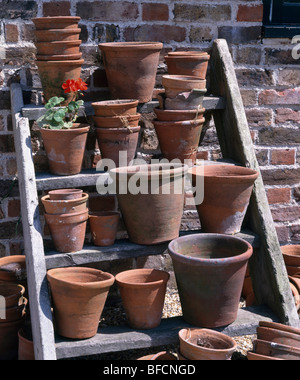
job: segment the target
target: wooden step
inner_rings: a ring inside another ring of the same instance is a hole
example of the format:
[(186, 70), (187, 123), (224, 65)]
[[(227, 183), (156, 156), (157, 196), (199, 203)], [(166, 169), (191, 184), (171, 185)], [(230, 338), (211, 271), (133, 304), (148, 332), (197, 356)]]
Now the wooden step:
[[(161, 325), (155, 329), (139, 331), (133, 330), (127, 326), (107, 327), (101, 329), (101, 323), (97, 335), (90, 339), (82, 340), (78, 341), (64, 338), (59, 336), (55, 337), (57, 358), (60, 359), (75, 357), (80, 357), (99, 354), (126, 351), (128, 350), (179, 344), (178, 333), (182, 328), (192, 327), (185, 322), (182, 317), (175, 317), (167, 319), (163, 319)], [(237, 321), (230, 325), (222, 328), (214, 329), (232, 337), (256, 334), (256, 330), (260, 321), (269, 321), (278, 322), (277, 317), (264, 305), (254, 307), (239, 309)]]

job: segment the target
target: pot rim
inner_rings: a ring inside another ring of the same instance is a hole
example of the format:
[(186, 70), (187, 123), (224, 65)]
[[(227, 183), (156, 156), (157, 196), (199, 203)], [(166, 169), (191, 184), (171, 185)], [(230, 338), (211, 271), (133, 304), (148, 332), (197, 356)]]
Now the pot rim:
[(159, 42), (155, 42), (147, 41), (141, 42), (134, 41), (130, 42), (116, 42), (102, 43), (98, 45), (99, 49), (102, 50), (113, 50), (117, 49), (128, 50), (132, 50), (132, 48), (136, 48), (137, 47), (141, 48), (145, 50), (161, 50), (163, 47), (163, 43)]
[[(186, 344), (189, 346), (199, 349), (199, 351), (209, 352), (214, 353), (212, 352), (225, 353), (223, 354), (228, 353), (235, 352), (237, 348), (237, 342), (236, 342), (230, 337), (225, 334), (209, 329), (189, 328), (188, 328), (184, 328), (179, 331), (178, 335), (181, 342)], [(196, 331), (197, 330), (201, 333), (206, 332), (216, 337), (217, 338), (222, 338), (228, 342), (232, 343), (232, 347), (231, 347), (227, 349), (213, 349), (199, 346), (187, 341), (187, 340), (182, 337), (183, 332), (187, 331), (188, 330), (192, 330)]]
[[(61, 133), (73, 133), (75, 134), (79, 132), (84, 133), (88, 132), (90, 130), (90, 126), (88, 124), (80, 123), (74, 123), (72, 128), (68, 129), (53, 129), (43, 128), (45, 127), (40, 128), (41, 131), (45, 131), (49, 133), (56, 133), (54, 132)], [(75, 126), (78, 124), (78, 127)]]
[[(278, 332), (279, 335), (280, 333), (283, 337), (288, 338), (294, 338), (294, 339), (299, 341), (300, 343), (300, 332), (299, 334), (291, 332), (292, 331), (279, 330), (275, 328), (259, 326), (257, 328), (257, 333), (262, 332)], [(257, 335), (259, 335), (258, 333)], [(261, 340), (263, 340), (262, 338)]]
[(180, 121), (166, 121), (156, 120), (152, 123), (156, 126), (171, 126), (173, 125), (174, 127), (179, 126), (185, 127), (186, 126), (198, 126), (205, 123), (205, 118), (201, 118), (203, 119), (196, 119)]
[[(63, 29), (59, 29), (56, 28), (52, 29), (45, 29), (37, 30), (34, 32), (38, 34), (47, 33), (45, 34), (52, 33), (69, 34), (74, 34), (79, 33), (80, 35), (81, 29), (81, 28)], [(45, 41), (38, 41), (41, 42), (47, 42)]]
[(94, 211), (89, 211), (89, 218), (107, 217), (112, 216), (120, 217), (120, 212), (116, 211), (98, 211), (100, 212)]
[(191, 110), (174, 110), (162, 109), (158, 107), (156, 107), (153, 112), (163, 114), (161, 113), (170, 114), (177, 114), (186, 113), (191, 114), (195, 113), (202, 114), (207, 110), (204, 108), (197, 109)]
[(44, 17), (40, 17), (32, 18), (31, 20), (34, 22), (44, 22), (45, 20), (49, 21), (54, 20), (52, 21), (57, 21), (57, 20), (62, 22), (69, 21), (80, 21), (81, 18), (78, 16), (46, 16)]
[(123, 179), (138, 173), (143, 176), (150, 177), (162, 177), (164, 169), (170, 171), (170, 177), (174, 177), (178, 176), (183, 177), (187, 174), (188, 170), (188, 165), (180, 163), (161, 163), (159, 164), (147, 164), (132, 166), (122, 167), (111, 169), (110, 172), (116, 175), (120, 178)]
[[(54, 214), (44, 213), (45, 219), (47, 219), (47, 223), (63, 225), (64, 224), (82, 223), (87, 221), (88, 219), (88, 208), (86, 211), (70, 214)], [(77, 218), (79, 219), (72, 222), (68, 221), (68, 219), (77, 219)], [(82, 219), (79, 217), (82, 216)]]
[(208, 55), (208, 53), (204, 51), (197, 51), (193, 50), (193, 51), (184, 50), (182, 51), (176, 51), (168, 52), (168, 56), (174, 56), (179, 55), (181, 56), (186, 54), (189, 55)]
[[(168, 251), (172, 259), (175, 259), (180, 262), (189, 264), (206, 266), (207, 267), (220, 267), (237, 263), (249, 260), (253, 253), (253, 248), (250, 243), (245, 240), (235, 236), (231, 235), (227, 235), (211, 233), (199, 233), (201, 234), (196, 234), (184, 236), (178, 238), (169, 243), (168, 247)], [(195, 257), (190, 256), (181, 254), (176, 252), (173, 247), (178, 242), (188, 240), (192, 237), (196, 240), (201, 239), (201, 240), (214, 238), (214, 240), (224, 240), (239, 241), (240, 243), (245, 245), (244, 251), (240, 254), (233, 256), (222, 258), (216, 258), (212, 259)]]
[(82, 40), (73, 40), (69, 41), (58, 41), (40, 42), (35, 42), (35, 44), (37, 48), (41, 45), (54, 46), (58, 46), (63, 45), (61, 46), (67, 45), (76, 46), (80, 46), (82, 42)]
[(162, 78), (163, 82), (165, 81), (169, 82), (171, 81), (177, 83), (188, 82), (197, 83), (197, 82), (201, 83), (206, 82), (206, 79), (200, 79), (199, 77), (186, 75), (172, 75), (166, 74), (168, 75), (163, 75)]
[(113, 120), (118, 120), (124, 118), (128, 119), (128, 121), (134, 121), (140, 119), (141, 115), (142, 114), (138, 113), (134, 115), (127, 114), (129, 115), (125, 115), (107, 116), (93, 116), (94, 120), (100, 122), (98, 121)]
[[(49, 282), (52, 281), (59, 282), (63, 284), (72, 285), (83, 288), (98, 289), (100, 284), (102, 289), (110, 286), (115, 282), (115, 277), (110, 273), (102, 271), (97, 269), (84, 267), (67, 267), (65, 268), (54, 268), (47, 271), (47, 277)], [(86, 282), (74, 281), (69, 281), (64, 278), (59, 277), (59, 275), (62, 271), (62, 277), (66, 273), (86, 273), (98, 275), (102, 275), (107, 278), (101, 281)]]
[(195, 55), (197, 54), (191, 55), (193, 54), (189, 55), (188, 54), (184, 55), (177, 55), (179, 56), (173, 55), (170, 56), (168, 55), (163, 58), (167, 61), (170, 60), (177, 60), (184, 61), (188, 59), (189, 60), (201, 61), (205, 62), (210, 60), (210, 55), (206, 54), (200, 55), (201, 54)]
[(118, 133), (123, 132), (127, 134), (135, 133), (140, 131), (141, 127), (142, 126), (132, 127), (127, 127), (125, 126), (121, 128), (103, 128), (95, 126), (96, 131), (98, 130), (105, 134), (106, 133), (112, 133), (110, 132)]
[(82, 66), (85, 61), (83, 60), (85, 59), (81, 59), (77, 60), (70, 60), (52, 61), (40, 61), (36, 60), (37, 65), (44, 66), (42, 65), (47, 65), (47, 66), (51, 65), (55, 65), (55, 66), (59, 65)]
[(94, 107), (103, 107), (108, 108), (106, 107), (112, 108), (122, 106), (130, 105), (134, 106), (139, 104), (139, 101), (135, 99), (117, 99), (113, 100), (108, 100), (96, 102), (93, 102), (91, 105)]
[(0, 295), (4, 297), (6, 300), (6, 302), (13, 299), (17, 297), (21, 298), (25, 293), (25, 288), (23, 285), (10, 282), (2, 282), (4, 283), (0, 283), (0, 290), (1, 288), (1, 287), (6, 288), (8, 287), (14, 289), (16, 293), (12, 293), (6, 296), (0, 293)]
[[(68, 205), (77, 204), (81, 204), (87, 202), (89, 195), (88, 193), (82, 193), (82, 197), (81, 198), (69, 199), (65, 199), (51, 200), (49, 194), (42, 197), (41, 200), (44, 203), (54, 204), (55, 203), (62, 205), (64, 204)], [(75, 215), (77, 214), (72, 214)]]
[[(153, 269), (148, 268), (150, 269), (143, 268), (145, 269), (134, 269), (121, 272), (116, 275), (116, 282), (120, 285), (124, 287), (130, 288), (135, 287), (139, 287), (143, 288), (160, 286), (161, 285), (168, 282), (170, 278), (170, 274), (167, 272), (163, 270)], [(162, 278), (156, 281), (148, 282), (131, 282), (127, 279), (129, 279), (132, 277), (126, 275), (135, 274), (140, 274), (138, 273), (149, 275), (154, 272), (162, 275)], [(125, 279), (122, 278), (125, 276)]]
[(287, 325), (280, 324), (280, 323), (264, 321), (260, 321), (259, 323), (259, 327), (262, 327), (276, 329), (280, 331), (283, 331), (298, 335), (300, 335), (300, 329), (295, 328)]
[(281, 246), (281, 250), (284, 257), (285, 256), (289, 258), (295, 258), (299, 257), (299, 261), (300, 259), (300, 245), (296, 244), (295, 245), (291, 245)]
[[(256, 180), (259, 176), (259, 172), (255, 170), (241, 166), (232, 165), (226, 164), (211, 165), (197, 166), (189, 169), (189, 175), (194, 176), (200, 176), (205, 178), (205, 181), (209, 181), (211, 182), (216, 181), (239, 182), (243, 181), (244, 182), (252, 182)], [(228, 169), (229, 172), (232, 171), (232, 175), (212, 174), (204, 173), (209, 168), (219, 168), (222, 170), (223, 168)], [(236, 174), (233, 172), (242, 172)], [(200, 170), (200, 174), (196, 173)]]
[(300, 355), (300, 348), (297, 348), (293, 346), (285, 345), (279, 343), (271, 342), (259, 339), (255, 339), (253, 342), (255, 346), (256, 343), (261, 343), (265, 345), (273, 347), (273, 348), (281, 350), (285, 352), (293, 352), (298, 355)]

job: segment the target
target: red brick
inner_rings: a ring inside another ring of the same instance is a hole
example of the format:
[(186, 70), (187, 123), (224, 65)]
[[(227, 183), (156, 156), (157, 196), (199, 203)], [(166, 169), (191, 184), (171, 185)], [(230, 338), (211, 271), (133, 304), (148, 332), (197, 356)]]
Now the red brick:
[(148, 24), (148, 25), (144, 24), (139, 26), (135, 28), (130, 27), (125, 29), (124, 34), (125, 39), (128, 41), (136, 40), (134, 41), (164, 41), (165, 43), (169, 43), (172, 41), (181, 42), (185, 41), (186, 37), (186, 29), (183, 27), (171, 25), (152, 25)]
[(289, 206), (285, 207), (282, 207), (271, 210), (272, 211), (273, 219), (276, 222), (290, 222), (296, 220), (300, 218), (300, 206)]
[(5, 38), (7, 43), (17, 43), (19, 39), (19, 33), (18, 26), (15, 24), (6, 24), (5, 27)]
[(143, 21), (168, 21), (169, 19), (169, 9), (167, 4), (155, 3), (144, 3), (142, 7), (142, 17)]
[(239, 5), (238, 10), (237, 17), (237, 21), (242, 22), (261, 22), (263, 18), (263, 5), (253, 5), (255, 6), (247, 5)]
[(58, 16), (69, 16), (70, 14), (70, 2), (68, 1), (59, 1), (61, 2), (53, 1), (55, 2), (44, 3), (43, 6), (43, 13), (45, 17), (51, 16), (49, 17)]
[(289, 239), (289, 228), (285, 226), (279, 226), (274, 227), (276, 228), (277, 235), (280, 243), (286, 243)]
[(8, 203), (8, 217), (19, 217), (20, 215), (20, 200), (9, 200)]
[(289, 108), (280, 108), (276, 110), (276, 123), (297, 122), (300, 122), (300, 111), (295, 111)]
[(262, 91), (259, 95), (259, 104), (268, 105), (299, 105), (300, 101), (300, 88), (297, 88), (293, 89), (289, 89), (282, 91), (270, 90), (266, 90)]
[(270, 189), (267, 191), (268, 199), (270, 204), (277, 204), (281, 203), (283, 204), (290, 203), (291, 201), (291, 192), (290, 188), (273, 188), (275, 189)]
[(277, 150), (272, 150), (272, 154), (271, 163), (273, 165), (294, 165), (295, 163), (295, 158), (296, 150), (294, 149), (275, 149)]
[(77, 10), (76, 14), (84, 20), (95, 21), (104, 21), (106, 22), (117, 21), (115, 22), (136, 20), (138, 18), (139, 14), (138, 4), (133, 2), (105, 1), (97, 1), (91, 2), (87, 1), (77, 2)]

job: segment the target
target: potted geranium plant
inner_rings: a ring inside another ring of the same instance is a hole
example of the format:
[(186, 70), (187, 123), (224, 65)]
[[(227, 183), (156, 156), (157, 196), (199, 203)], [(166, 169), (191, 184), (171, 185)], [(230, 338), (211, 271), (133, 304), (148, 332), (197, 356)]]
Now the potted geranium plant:
[(64, 106), (65, 98), (61, 97), (52, 97), (45, 106), (46, 113), (36, 121), (40, 128), (48, 160), (51, 173), (59, 175), (74, 175), (81, 172), (87, 137), (90, 126), (86, 124), (77, 123), (79, 109), (85, 104), (79, 98), (83, 91), (87, 90), (87, 84), (80, 78), (77, 80), (67, 80), (62, 86), (66, 94), (72, 93), (72, 100), (68, 105)]

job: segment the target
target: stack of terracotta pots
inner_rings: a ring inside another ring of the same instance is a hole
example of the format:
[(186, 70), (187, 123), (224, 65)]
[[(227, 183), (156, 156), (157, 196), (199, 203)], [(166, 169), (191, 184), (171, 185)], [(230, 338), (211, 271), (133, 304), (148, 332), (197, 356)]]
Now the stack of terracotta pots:
[(45, 196), (41, 198), (45, 209), (44, 217), (49, 227), (53, 242), (57, 251), (63, 253), (67, 253), (81, 251), (84, 245), (88, 216), (88, 210), (87, 206), (88, 198), (88, 194), (78, 189), (64, 189), (51, 191)]
[(139, 123), (141, 115), (137, 112), (138, 100), (126, 99), (122, 100), (116, 100), (97, 102), (92, 104), (95, 114), (94, 119), (98, 143), (101, 153), (102, 159), (109, 159), (113, 161), (115, 167), (126, 166), (131, 165), (132, 161), (134, 160), (138, 143), (140, 128)]
[(284, 360), (300, 361), (300, 329), (278, 323), (261, 321), (257, 330), (257, 339), (254, 340), (253, 345), (253, 352), (248, 352), (247, 356), (248, 360), (255, 361), (253, 360), (261, 361)]
[[(84, 61), (80, 52), (81, 41), (79, 38), (81, 30), (78, 26), (81, 17), (64, 16), (60, 17), (45, 17), (32, 19), (36, 29), (35, 31), (37, 54), (37, 64), (46, 103), (51, 97), (58, 96), (66, 97), (61, 86), (69, 79), (78, 80), (81, 75), (81, 68)], [(66, 103), (71, 102), (73, 94), (68, 93)]]

